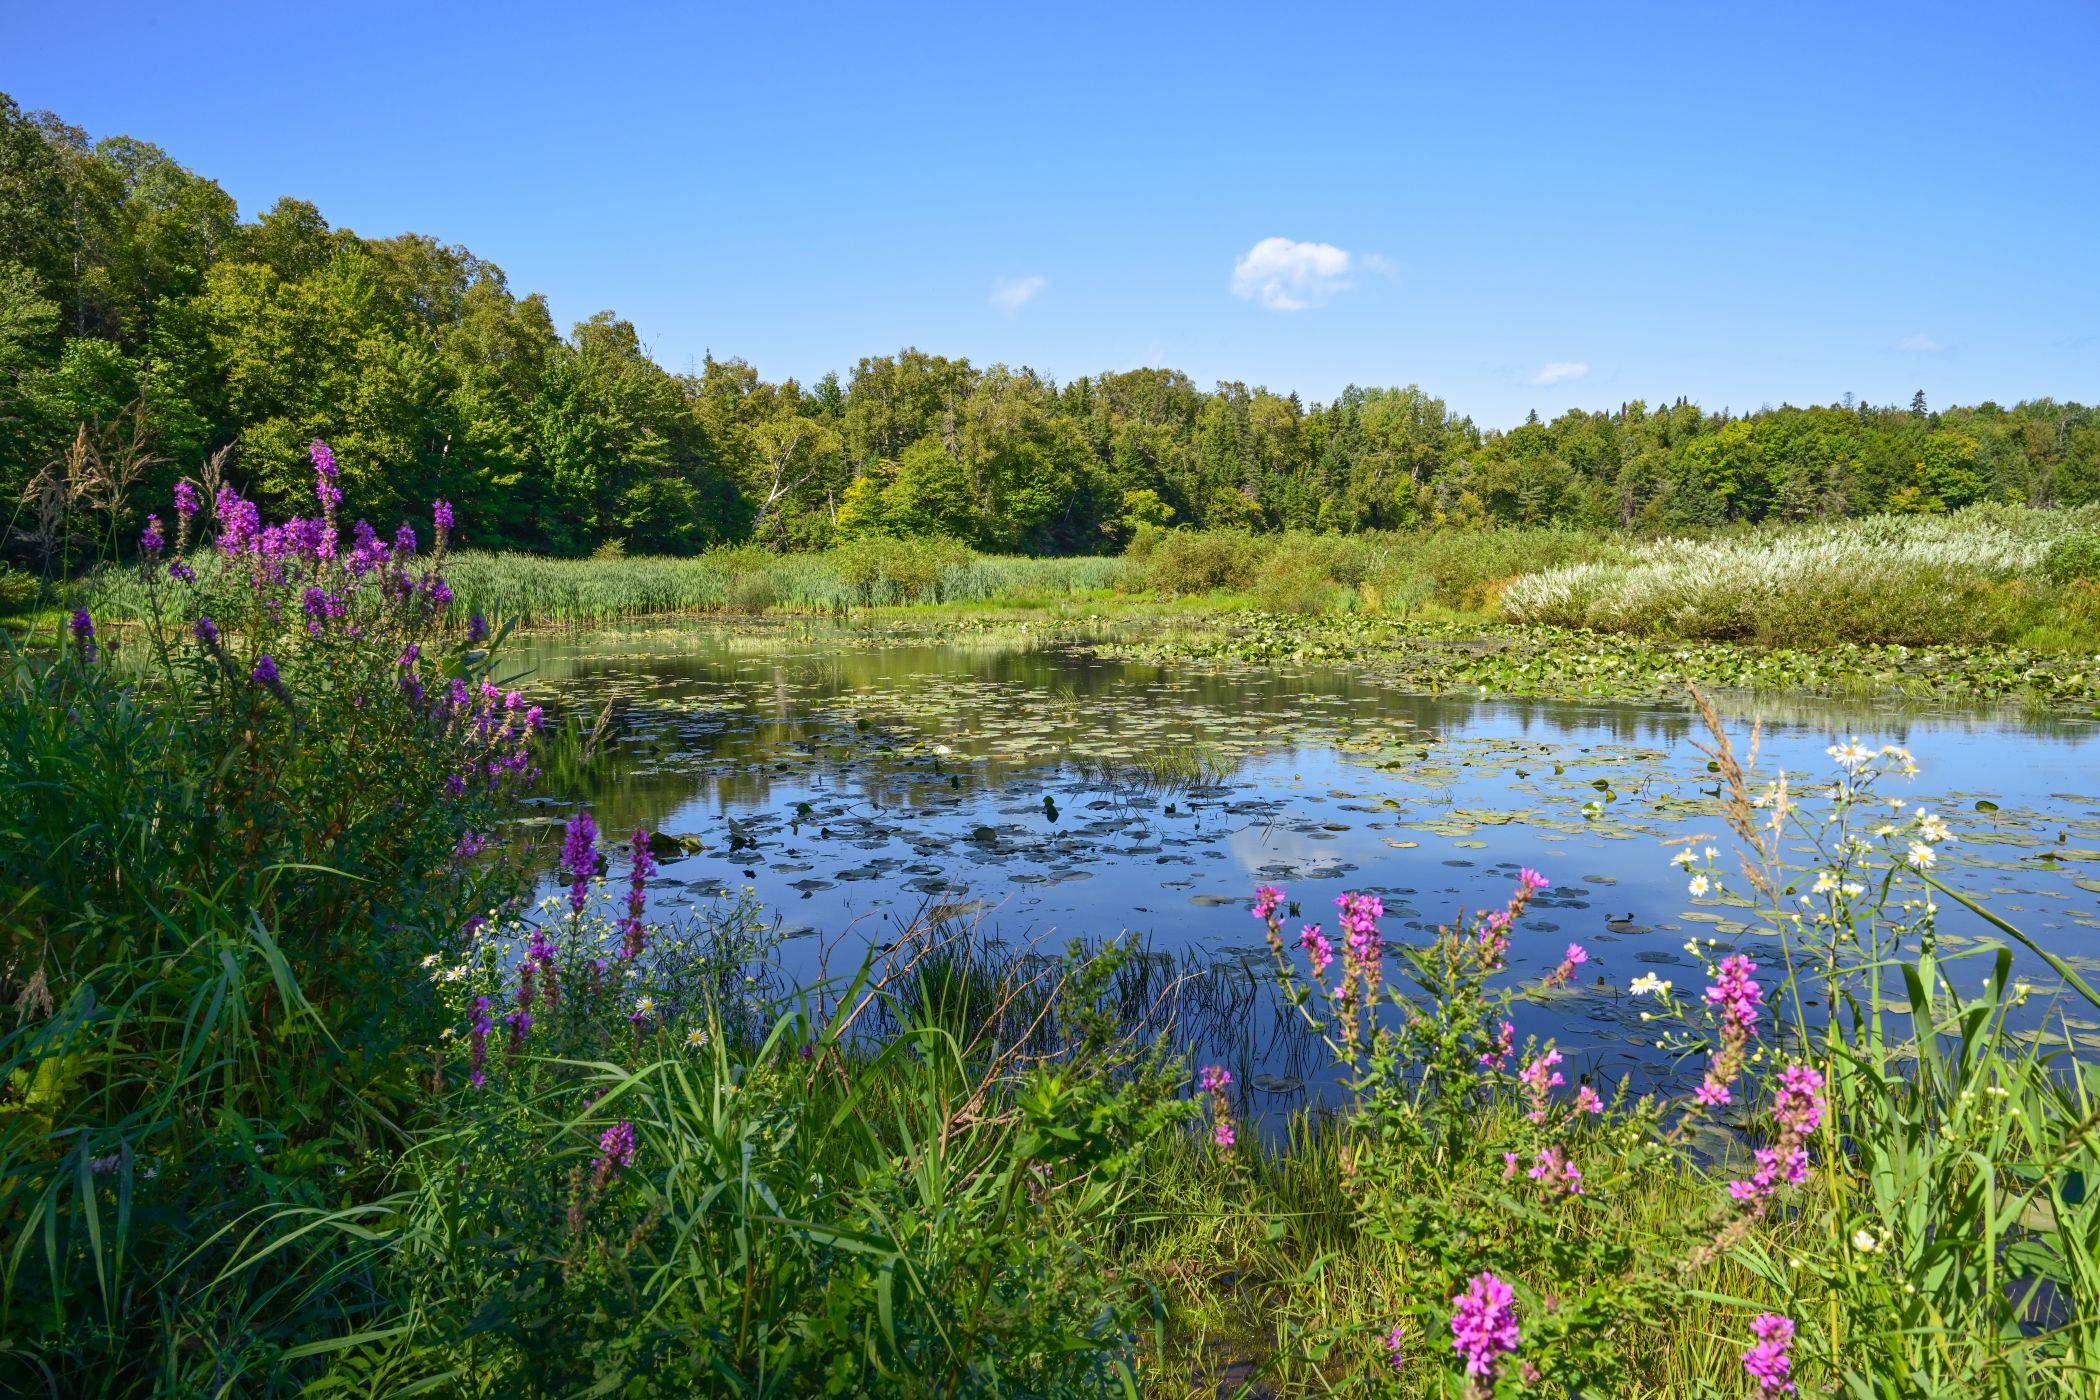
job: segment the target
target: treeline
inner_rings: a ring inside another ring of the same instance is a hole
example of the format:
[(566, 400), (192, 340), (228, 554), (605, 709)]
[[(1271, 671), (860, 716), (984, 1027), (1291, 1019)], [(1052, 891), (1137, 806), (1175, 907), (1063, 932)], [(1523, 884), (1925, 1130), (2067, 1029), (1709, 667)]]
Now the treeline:
[(2100, 500), (2100, 410), (2046, 400), (1933, 411), (1923, 401), (1709, 413), (1680, 398), (1486, 431), (1420, 389), (1349, 389), (1325, 405), (1232, 382), (1204, 390), (1176, 370), (1143, 369), (1056, 382), (1035, 372), (902, 350), (812, 383), (768, 382), (742, 360), (709, 358), (696, 375), (657, 366), (629, 322), (605, 311), (561, 333), (539, 295), (515, 296), (499, 266), (422, 234), (370, 239), (330, 225), (314, 205), (288, 197), (246, 223), (225, 191), (142, 140), (88, 134), (0, 95), (0, 493), (13, 519), (5, 547), (18, 561), (62, 549), (76, 507), (129, 525), (180, 476), (231, 479), (278, 512), (310, 508), (306, 443), (323, 436), (336, 448), (349, 509), (379, 519), (422, 515), (433, 497), (452, 499), (476, 546), (581, 554), (609, 545), (675, 554), (734, 539), (808, 548), (867, 533), (943, 533), (987, 550), (1072, 554), (1113, 548), (1144, 525), (1348, 530), (1505, 522), (1666, 528), (1960, 507), (1983, 499), (2055, 506)]

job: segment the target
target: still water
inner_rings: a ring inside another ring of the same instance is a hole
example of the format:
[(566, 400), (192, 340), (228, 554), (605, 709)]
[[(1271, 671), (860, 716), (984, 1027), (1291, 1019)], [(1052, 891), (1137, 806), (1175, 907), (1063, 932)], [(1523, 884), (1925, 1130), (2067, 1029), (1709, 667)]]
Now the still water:
[[(700, 854), (665, 862), (651, 896), (665, 911), (748, 885), (784, 925), (783, 972), (805, 980), (840, 970), (929, 910), (1023, 948), (1136, 932), (1180, 966), (1244, 968), (1254, 984), (1268, 956), (1247, 906), (1256, 884), (1282, 885), (1307, 918), (1330, 924), (1335, 894), (1364, 889), (1384, 898), (1389, 939), (1417, 938), (1462, 908), (1499, 905), (1521, 865), (1553, 879), (1510, 949), (1513, 973), (1542, 973), (1576, 940), (1592, 954), (1581, 994), (1519, 1007), (1518, 1034), (1551, 1035), (1605, 1074), (1655, 1068), (1625, 984), (1650, 971), (1692, 990), (1700, 968), (1682, 947), (1692, 936), (1759, 955), (1773, 946), (1739, 905), (1691, 899), (1665, 842), (1700, 834), (1728, 848), (1699, 719), (1682, 705), (1524, 701), (1400, 692), (1363, 669), (1132, 665), (1010, 631), (945, 643), (794, 623), (767, 630), (648, 626), (526, 637), (509, 648), (529, 687), (591, 712), (613, 702), (613, 748), (586, 780), (554, 784), (535, 819), (552, 825), (585, 800), (608, 833), (645, 829), (698, 838)], [(1883, 790), (1936, 808), (1956, 831), (1937, 872), (2085, 972), (2100, 971), (2100, 726), (2089, 722), (1879, 709), (1790, 699), (1716, 696), (1743, 753), (1760, 724), (1756, 786), (1785, 768), (1794, 782), (1828, 777), (1827, 746), (1852, 737), (1911, 748), (1920, 772)], [(1325, 1055), (1293, 1035), (1266, 1009), (1200, 1031), (1280, 1108), (1300, 1095)], [(1942, 946), (1961, 947), (1987, 930), (1964, 910), (1944, 909)], [(2073, 1036), (2100, 1046), (2100, 1026), (2067, 1002)], [(2023, 952), (2020, 968), (2048, 997), (2049, 969)]]

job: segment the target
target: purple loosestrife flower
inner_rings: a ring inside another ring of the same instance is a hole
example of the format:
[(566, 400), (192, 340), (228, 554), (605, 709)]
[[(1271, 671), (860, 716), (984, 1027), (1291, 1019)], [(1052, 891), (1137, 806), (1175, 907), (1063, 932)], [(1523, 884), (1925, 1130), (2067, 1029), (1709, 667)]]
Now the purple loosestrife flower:
[(83, 660), (91, 662), (97, 658), (97, 648), (94, 640), (95, 630), (87, 609), (81, 608), (74, 611), (70, 620), (71, 633)]
[(1514, 1025), (1505, 1019), (1499, 1026), (1496, 1040), (1490, 1050), (1482, 1052), (1478, 1057), (1478, 1063), (1482, 1068), (1499, 1071), (1512, 1052), (1513, 1047)]
[(1577, 968), (1588, 962), (1588, 954), (1580, 944), (1569, 943), (1563, 960), (1545, 979), (1546, 985), (1550, 987), (1562, 986), (1572, 981)]
[(198, 641), (207, 647), (215, 647), (219, 638), (219, 632), (212, 618), (207, 615), (199, 618), (192, 630)]
[(1774, 1116), (1784, 1132), (1801, 1139), (1809, 1136), (1821, 1125), (1826, 1108), (1823, 1093), (1826, 1081), (1819, 1071), (1804, 1065), (1789, 1065), (1781, 1073), (1779, 1090), (1775, 1099)]
[(1788, 1352), (1796, 1331), (1796, 1323), (1783, 1315), (1761, 1314), (1752, 1321), (1752, 1330), (1758, 1341), (1740, 1356), (1746, 1373), (1757, 1382), (1763, 1395), (1795, 1394), (1795, 1384), (1790, 1380), (1791, 1359)]
[(1512, 917), (1507, 909), (1485, 912), (1475, 930), (1475, 948), (1482, 965), (1489, 970), (1496, 971), (1502, 969), (1508, 944)]
[(413, 527), (404, 521), (397, 529), (394, 539), (393, 547), (396, 558), (416, 554), (418, 546), (418, 538)]
[(1299, 938), (1299, 946), (1307, 953), (1312, 975), (1315, 980), (1323, 979), (1325, 970), (1334, 962), (1334, 947), (1316, 923), (1303, 926)]
[(169, 577), (177, 582), (192, 583), (196, 580), (194, 571), (182, 559), (176, 559), (169, 563), (167, 571)]
[(1526, 1172), (1530, 1178), (1541, 1182), (1549, 1194), (1579, 1195), (1582, 1191), (1581, 1183), (1582, 1173), (1559, 1148), (1550, 1146), (1539, 1151), (1535, 1165)]
[(1404, 1359), (1404, 1333), (1402, 1324), (1396, 1323), (1385, 1338), (1384, 1342), (1392, 1369), (1398, 1374), (1404, 1375), (1406, 1371)]
[(139, 546), (141, 554), (148, 559), (156, 559), (165, 549), (165, 540), (158, 515), (148, 514), (145, 528), (141, 532)]
[(325, 442), (317, 438), (310, 444), (309, 453), (316, 472), (316, 495), (325, 516), (331, 518), (343, 499), (338, 484), (338, 466), (331, 451)]
[(1253, 906), (1253, 915), (1259, 919), (1267, 919), (1285, 900), (1284, 892), (1280, 888), (1264, 885), (1257, 888), (1257, 897)]
[(1594, 1088), (1586, 1084), (1578, 1088), (1575, 1099), (1575, 1106), (1578, 1111), (1600, 1116), (1603, 1111), (1604, 1104)]
[(275, 659), (267, 652), (260, 656), (251, 673), (251, 679), (257, 683), (267, 687), (277, 687), (282, 683)]
[(1375, 987), (1377, 972), (1382, 956), (1382, 945), (1376, 924), (1384, 912), (1381, 900), (1376, 896), (1345, 892), (1334, 900), (1341, 913), (1338, 921), (1345, 933), (1345, 955), (1360, 973)]
[(1789, 1065), (1782, 1071), (1772, 1113), (1779, 1130), (1775, 1145), (1755, 1151), (1755, 1169), (1749, 1178), (1729, 1181), (1728, 1192), (1735, 1201), (1752, 1207), (1752, 1215), (1761, 1214), (1766, 1202), (1782, 1183), (1797, 1186), (1807, 1183), (1812, 1171), (1805, 1141), (1819, 1128), (1826, 1111), (1823, 1074), (1809, 1066)]
[(477, 645), (486, 640), (489, 634), (489, 626), (484, 616), (478, 612), (469, 617), (466, 638), (469, 644)]
[(1210, 1097), (1213, 1120), (1212, 1138), (1220, 1152), (1229, 1152), (1236, 1144), (1236, 1133), (1231, 1116), (1229, 1099), (1226, 1091), (1232, 1080), (1232, 1075), (1220, 1065), (1209, 1065), (1200, 1070), (1197, 1087)]
[(595, 823), (587, 809), (578, 812), (566, 826), (561, 865), (571, 877), (570, 900), (574, 915), (580, 918), (588, 902), (588, 885), (597, 868), (596, 842), (598, 833)]
[(254, 503), (243, 499), (230, 487), (222, 486), (215, 499), (215, 514), (219, 524), (219, 547), (223, 555), (230, 559), (248, 551), (256, 542), (260, 531), (260, 513)]
[(491, 1004), (488, 996), (478, 996), (473, 1003), (474, 1020), (470, 1028), (471, 1066), (470, 1083), (478, 1090), (486, 1082), (484, 1073), (488, 1036), (493, 1032), (493, 1024), (489, 1014)]
[(179, 517), (186, 519), (194, 516), (200, 511), (200, 502), (194, 485), (186, 480), (179, 480), (174, 484), (173, 493), (174, 507)]
[(1736, 955), (1724, 960), (1717, 969), (1717, 981), (1704, 990), (1707, 1003), (1720, 1009), (1720, 1045), (1712, 1054), (1707, 1072), (1694, 1097), (1697, 1103), (1711, 1107), (1730, 1103), (1730, 1086), (1744, 1064), (1749, 1041), (1757, 1036), (1756, 1023), (1763, 991), (1753, 976), (1758, 966), (1746, 956)]
[(1549, 1045), (1543, 1054), (1525, 1065), (1518, 1076), (1531, 1107), (1527, 1115), (1532, 1123), (1541, 1123), (1547, 1118), (1550, 1090), (1564, 1085), (1564, 1079), (1555, 1067), (1563, 1062), (1563, 1056)]
[(527, 951), (527, 957), (539, 970), (543, 998), (550, 1007), (558, 1007), (560, 1000), (560, 987), (556, 973), (556, 950), (542, 929), (535, 927)]
[(1467, 1376), (1493, 1381), (1501, 1359), (1515, 1350), (1521, 1340), (1515, 1313), (1513, 1288), (1491, 1272), (1483, 1272), (1472, 1277), (1465, 1293), (1453, 1296), (1454, 1312), (1451, 1319), (1454, 1349), (1463, 1361)]
[(637, 827), (630, 841), (631, 869), (625, 919), (622, 924), (623, 938), (623, 955), (630, 958), (638, 956), (646, 945), (646, 931), (642, 916), (646, 907), (646, 882), (656, 868), (648, 848), (648, 836), (645, 830)]
[(598, 1155), (593, 1162), (592, 1190), (601, 1191), (622, 1170), (633, 1165), (637, 1150), (633, 1124), (623, 1120), (608, 1128), (600, 1137)]
[(442, 499), (433, 501), (432, 508), (434, 532), (434, 554), (441, 558), (449, 544), (449, 536), (455, 522), (453, 508), (449, 502)]

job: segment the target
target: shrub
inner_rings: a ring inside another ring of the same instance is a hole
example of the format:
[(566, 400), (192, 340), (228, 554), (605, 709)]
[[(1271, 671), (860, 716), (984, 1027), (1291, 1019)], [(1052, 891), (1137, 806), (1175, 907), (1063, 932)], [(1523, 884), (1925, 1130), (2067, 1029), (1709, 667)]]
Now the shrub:
[(24, 611), (34, 604), (41, 590), (35, 577), (0, 563), (0, 615)]
[(777, 604), (778, 598), (772, 578), (768, 573), (738, 573), (730, 577), (725, 595), (725, 600), (730, 610), (752, 614), (762, 614)]
[(2065, 535), (2050, 544), (2042, 559), (2042, 572), (2050, 581), (2061, 585), (2076, 582), (2100, 582), (2100, 532), (2080, 531)]
[(1235, 531), (1176, 531), (1165, 532), (1152, 539), (1143, 561), (1145, 582), (1148, 589), (1174, 597), (1222, 590), (1240, 590), (1251, 586), (1264, 551), (1261, 541), (1250, 533)]

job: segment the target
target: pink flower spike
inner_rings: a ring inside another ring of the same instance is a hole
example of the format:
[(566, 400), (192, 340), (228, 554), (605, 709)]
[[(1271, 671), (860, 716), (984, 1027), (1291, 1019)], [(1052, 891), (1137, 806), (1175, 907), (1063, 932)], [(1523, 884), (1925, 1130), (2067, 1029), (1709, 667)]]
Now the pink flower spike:
[(1586, 951), (1580, 944), (1572, 943), (1567, 946), (1565, 961), (1572, 966), (1579, 966), (1585, 964), (1588, 960), (1588, 955)]
[(1519, 885), (1528, 892), (1539, 892), (1550, 888), (1550, 881), (1539, 872), (1527, 867), (1520, 870)]
[(1761, 1314), (1752, 1321), (1752, 1330), (1757, 1339), (1756, 1345), (1740, 1355), (1745, 1372), (1757, 1382), (1763, 1395), (1794, 1394), (1796, 1388), (1790, 1377), (1791, 1358), (1788, 1353), (1796, 1331), (1796, 1325), (1790, 1318), (1773, 1314)]
[(1516, 1318), (1513, 1288), (1491, 1272), (1482, 1272), (1471, 1279), (1465, 1292), (1453, 1297), (1454, 1312), (1450, 1321), (1454, 1345), (1468, 1376), (1493, 1381), (1501, 1358), (1514, 1351), (1521, 1340)]

